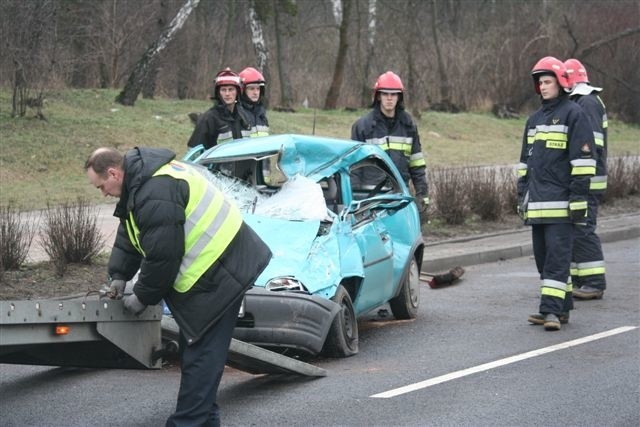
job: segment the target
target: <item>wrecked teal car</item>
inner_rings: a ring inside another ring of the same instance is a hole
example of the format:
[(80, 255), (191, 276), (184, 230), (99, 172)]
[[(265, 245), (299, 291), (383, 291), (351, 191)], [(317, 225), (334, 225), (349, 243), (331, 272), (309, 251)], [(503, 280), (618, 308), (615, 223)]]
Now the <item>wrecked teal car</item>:
[(292, 351), (303, 354), (345, 357), (358, 353), (358, 318), (387, 303), (396, 319), (410, 319), (417, 315), (419, 304), (419, 277), (424, 247), (417, 206), (390, 158), (377, 146), (346, 140), (300, 135), (276, 135), (262, 138), (242, 139), (216, 146), (199, 155), (194, 161), (208, 169), (210, 179), (235, 201), (242, 211), (245, 220), (271, 248), (274, 257), (247, 294), (234, 334), (234, 338), (270, 349)]

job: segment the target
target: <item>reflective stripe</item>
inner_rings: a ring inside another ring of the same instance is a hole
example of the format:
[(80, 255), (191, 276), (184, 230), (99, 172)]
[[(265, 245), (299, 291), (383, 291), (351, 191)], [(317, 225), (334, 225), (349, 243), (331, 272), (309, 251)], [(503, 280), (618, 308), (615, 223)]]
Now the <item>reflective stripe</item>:
[(596, 167), (596, 159), (575, 159), (570, 162), (573, 167), (572, 168), (571, 175), (595, 175)]
[(535, 128), (529, 128), (527, 132), (527, 144), (533, 144), (535, 140), (536, 130)]
[(131, 210), (129, 217), (125, 221), (125, 225), (128, 236), (130, 241), (136, 250), (144, 256), (146, 255), (140, 245), (139, 238), (140, 233), (138, 227), (137, 227), (133, 218), (133, 213)]
[(586, 210), (588, 206), (587, 203), (587, 201), (574, 201), (569, 203), (569, 209), (572, 210)]
[(570, 265), (570, 275), (573, 276), (577, 276), (577, 264), (574, 262), (573, 261)]
[(577, 276), (582, 277), (594, 275), (605, 275), (605, 263), (603, 259), (599, 261), (595, 261), (582, 263), (577, 263)]
[(517, 168), (517, 172), (519, 177), (526, 176), (527, 174), (528, 169), (528, 165), (526, 163), (522, 163), (522, 162), (518, 164)]
[(597, 146), (601, 146), (602, 148), (604, 145), (604, 134), (600, 132), (596, 132), (594, 131), (593, 133), (594, 137), (594, 141)]
[(419, 152), (421, 153), (416, 153), (411, 155), (409, 158), (409, 167), (417, 167), (426, 166), (426, 164), (423, 153)]
[(251, 137), (252, 135), (252, 131), (250, 130), (241, 130), (241, 136), (244, 138)]
[(601, 176), (597, 176), (591, 177), (590, 181), (590, 185), (589, 189), (592, 190), (599, 190), (601, 191), (606, 190), (607, 186), (607, 176), (605, 175), (599, 175)]
[[(187, 292), (210, 266), (218, 259), (236, 235), (242, 223), (242, 218), (239, 210), (233, 205), (226, 201), (223, 194), (202, 175), (200, 171), (184, 163), (173, 161), (157, 170), (153, 176), (166, 175), (186, 181), (189, 186), (189, 200), (185, 209), (186, 220), (184, 225), (185, 239), (185, 251), (176, 280), (173, 286), (177, 292)], [(127, 230), (134, 246), (140, 247), (138, 230), (131, 211)]]
[(563, 299), (565, 298), (566, 292), (567, 283), (549, 279), (543, 279), (541, 286), (541, 295), (545, 296), (544, 295), (556, 297)]
[(252, 126), (249, 137), (256, 137), (269, 136), (269, 128), (268, 126), (260, 125)]
[(568, 293), (573, 291), (573, 285), (571, 279), (570, 279), (566, 286), (566, 292)]
[(527, 206), (527, 218), (563, 218), (569, 216), (568, 209), (569, 205), (569, 201), (554, 201), (552, 202), (530, 202)]
[(568, 131), (568, 127), (564, 125), (538, 125), (536, 128), (535, 140), (540, 140), (545, 141), (545, 145), (547, 148), (558, 149), (565, 149), (568, 139), (567, 133)]
[(228, 132), (218, 134), (217, 143), (220, 144), (228, 142), (233, 140), (233, 135), (232, 131), (228, 131)]

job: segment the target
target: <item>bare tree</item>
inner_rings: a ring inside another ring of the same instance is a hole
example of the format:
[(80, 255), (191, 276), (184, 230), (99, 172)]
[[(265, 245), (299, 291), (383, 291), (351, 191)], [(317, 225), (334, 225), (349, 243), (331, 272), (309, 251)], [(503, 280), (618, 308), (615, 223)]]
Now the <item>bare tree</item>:
[[(338, 52), (335, 64), (333, 76), (331, 84), (325, 100), (324, 109), (336, 109), (344, 76), (346, 58), (349, 44), (348, 37), (350, 17), (350, 13), (352, 6), (352, 0), (334, 0), (334, 10), (336, 10), (336, 19), (339, 23), (339, 43)], [(337, 11), (341, 9), (341, 16)]]
[(274, 20), (276, 37), (277, 57), (278, 71), (280, 86), (280, 104), (279, 108), (285, 111), (292, 111), (293, 100), (291, 84), (289, 73), (289, 65), (287, 51), (287, 44), (286, 40), (290, 37), (293, 31), (289, 22), (289, 18), (297, 13), (297, 7), (294, 1), (290, 0), (274, 0)]
[(139, 94), (143, 84), (153, 63), (158, 60), (158, 56), (174, 38), (176, 32), (180, 30), (191, 13), (198, 4), (200, 0), (187, 0), (173, 19), (167, 28), (161, 33), (159, 37), (145, 52), (136, 65), (127, 82), (124, 88), (116, 98), (115, 101), (124, 105), (133, 106)]
[[(160, 61), (154, 61), (151, 65), (146, 79), (145, 79), (141, 90), (144, 99), (153, 99), (155, 95), (156, 85), (156, 81), (160, 66)], [(158, 7), (159, 11), (156, 23), (159, 33), (163, 30), (167, 22), (168, 9), (166, 0), (158, 0)]]
[(371, 87), (369, 79), (371, 72), (371, 68), (375, 50), (376, 36), (376, 16), (377, 4), (376, 0), (368, 0), (367, 21), (367, 37), (366, 52), (364, 58), (364, 77), (362, 87), (362, 105), (367, 105), (370, 100), (371, 94)]

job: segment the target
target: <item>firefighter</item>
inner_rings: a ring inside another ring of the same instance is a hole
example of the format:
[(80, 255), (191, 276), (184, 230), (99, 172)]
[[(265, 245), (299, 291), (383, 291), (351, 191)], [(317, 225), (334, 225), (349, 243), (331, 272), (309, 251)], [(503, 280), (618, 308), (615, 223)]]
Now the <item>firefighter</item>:
[(573, 223), (586, 223), (590, 179), (595, 173), (594, 145), (593, 134), (587, 116), (577, 104), (570, 101), (568, 94), (569, 84), (564, 63), (556, 58), (548, 56), (541, 59), (534, 66), (531, 73), (536, 92), (541, 96), (541, 108), (529, 117), (525, 127), (518, 171), (518, 209), (526, 224), (532, 226), (532, 238), (535, 261), (541, 280), (541, 295), (538, 313), (530, 315), (528, 319), (530, 323), (544, 325), (545, 330), (559, 330), (562, 324), (569, 321), (569, 311), (573, 308), (570, 275)]
[(212, 98), (216, 101), (215, 105), (199, 117), (195, 128), (187, 144), (192, 149), (183, 160), (193, 160), (203, 151), (219, 144), (249, 136), (251, 128), (250, 122), (245, 111), (237, 105), (242, 91), (241, 76), (227, 68), (217, 74), (214, 83), (214, 92)]
[(591, 180), (588, 204), (588, 215), (586, 224), (574, 228), (573, 255), (571, 267), (571, 275), (574, 288), (573, 293), (574, 298), (587, 300), (602, 298), (606, 286), (604, 257), (600, 240), (596, 232), (598, 206), (606, 189), (607, 183), (607, 133), (608, 123), (605, 106), (598, 94), (602, 89), (591, 85), (584, 65), (576, 59), (570, 59), (564, 62), (572, 89), (569, 95), (572, 100), (582, 107), (588, 117), (593, 130), (596, 151), (597, 155), (596, 174)]
[(251, 126), (250, 137), (269, 136), (269, 126), (266, 114), (266, 108), (264, 104), (265, 90), (266, 83), (263, 76), (259, 71), (252, 67), (247, 67), (239, 73), (242, 83), (243, 88), (240, 99), (243, 107), (247, 114)]
[[(403, 102), (404, 88), (401, 78), (390, 70), (378, 77), (373, 89), (373, 97), (372, 110), (353, 124), (351, 134), (351, 139), (377, 145), (384, 149), (393, 161), (408, 186), (412, 182), (422, 222), (426, 222), (427, 209), (429, 204), (428, 189), (426, 174), (426, 165), (417, 128), (411, 116), (405, 111)], [(375, 179), (375, 177), (360, 177), (365, 180)]]
[[(180, 329), (181, 378), (176, 410), (167, 421), (167, 426), (198, 425), (220, 426), (216, 394), (222, 376), (233, 331), (244, 294), (271, 259), (270, 249), (243, 220), (240, 211), (194, 166), (174, 160), (175, 154), (167, 149), (135, 147), (124, 155), (111, 148), (99, 148), (91, 154), (85, 165), (89, 181), (105, 195), (119, 198), (114, 214), (120, 222), (108, 266), (111, 283), (109, 294), (116, 299), (124, 298), (124, 308), (137, 315), (149, 305), (155, 305), (165, 299)], [(125, 284), (140, 270), (131, 295), (124, 295)]]

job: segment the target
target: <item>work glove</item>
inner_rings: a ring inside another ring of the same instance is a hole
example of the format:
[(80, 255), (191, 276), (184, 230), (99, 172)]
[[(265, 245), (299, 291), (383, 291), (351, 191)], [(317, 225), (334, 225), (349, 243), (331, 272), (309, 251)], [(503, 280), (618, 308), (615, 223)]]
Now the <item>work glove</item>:
[(569, 203), (569, 215), (572, 222), (576, 224), (582, 224), (586, 223), (587, 217), (587, 201), (573, 201)]
[(144, 311), (146, 307), (138, 298), (133, 292), (132, 294), (125, 297), (123, 301), (125, 306), (126, 310), (136, 315), (138, 315)]
[(428, 218), (429, 198), (427, 197), (418, 197), (418, 201), (417, 201), (420, 219), (421, 224), (427, 224), (428, 222)]
[(527, 218), (527, 210), (529, 199), (529, 193), (528, 189), (524, 195), (525, 196), (519, 197), (519, 202), (517, 208), (517, 212), (519, 216), (522, 220), (526, 220)]
[(105, 296), (111, 299), (122, 299), (123, 297), (126, 284), (125, 280), (116, 279), (111, 281), (109, 288), (105, 294)]

